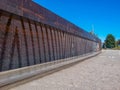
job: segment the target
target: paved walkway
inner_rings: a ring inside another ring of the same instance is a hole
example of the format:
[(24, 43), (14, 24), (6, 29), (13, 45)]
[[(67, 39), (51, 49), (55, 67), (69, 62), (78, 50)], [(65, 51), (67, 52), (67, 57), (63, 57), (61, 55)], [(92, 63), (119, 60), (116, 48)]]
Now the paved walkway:
[(108, 50), (104, 51), (101, 51), (103, 52), (99, 55), (90, 59), (88, 59), (82, 62), (77, 64), (77, 65), (71, 67), (60, 71), (42, 78), (33, 81), (17, 87), (10, 89), (11, 90), (120, 90), (120, 51)]

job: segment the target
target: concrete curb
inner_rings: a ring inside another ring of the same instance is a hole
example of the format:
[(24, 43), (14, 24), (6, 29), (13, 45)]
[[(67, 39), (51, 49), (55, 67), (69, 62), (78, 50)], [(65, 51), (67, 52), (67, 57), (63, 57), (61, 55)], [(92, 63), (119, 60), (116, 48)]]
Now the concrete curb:
[(59, 68), (66, 65), (81, 61), (94, 56), (98, 55), (100, 52), (100, 51), (98, 52), (90, 53), (83, 55), (78, 56), (64, 59), (54, 61), (41, 64), (31, 66), (17, 69), (12, 70), (3, 72), (0, 72), (0, 87), (16, 82), (24, 79), (29, 78), (36, 75), (41, 74), (42, 74), (46, 73), (57, 68)]

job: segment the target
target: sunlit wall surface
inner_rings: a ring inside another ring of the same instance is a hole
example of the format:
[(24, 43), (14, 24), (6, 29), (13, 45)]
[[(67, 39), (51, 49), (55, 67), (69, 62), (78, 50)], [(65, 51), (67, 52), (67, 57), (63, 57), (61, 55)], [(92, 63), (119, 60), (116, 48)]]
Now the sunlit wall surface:
[(101, 41), (96, 37), (90, 34), (71, 23), (58, 16), (46, 9), (34, 3), (30, 0), (1, 0), (0, 3), (0, 71), (2, 71), (14, 69), (43, 63), (57, 60), (80, 55), (92, 52), (99, 51), (101, 48)]

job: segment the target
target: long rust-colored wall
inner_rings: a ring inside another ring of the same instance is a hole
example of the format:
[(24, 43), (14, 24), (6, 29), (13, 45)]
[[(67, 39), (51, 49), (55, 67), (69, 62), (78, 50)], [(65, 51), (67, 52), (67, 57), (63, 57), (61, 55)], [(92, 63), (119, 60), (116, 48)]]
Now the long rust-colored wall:
[(94, 36), (93, 36), (85, 31), (84, 31), (73, 24), (56, 15), (48, 10), (36, 4), (30, 0), (1, 0), (0, 3), (0, 71), (2, 71), (14, 69), (33, 65), (52, 61), (65, 58), (81, 55), (87, 53), (93, 52), (99, 50), (100, 50), (100, 40)]

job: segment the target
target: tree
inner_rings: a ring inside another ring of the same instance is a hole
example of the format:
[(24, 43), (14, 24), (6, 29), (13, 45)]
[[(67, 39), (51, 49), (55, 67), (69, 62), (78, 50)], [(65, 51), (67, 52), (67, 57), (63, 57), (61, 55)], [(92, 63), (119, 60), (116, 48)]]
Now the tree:
[(118, 41), (115, 41), (115, 47), (118, 47)]
[(115, 38), (112, 34), (108, 34), (105, 41), (105, 44), (107, 48), (114, 48), (115, 46)]
[(120, 46), (120, 38), (117, 42), (117, 46)]
[(103, 43), (102, 48), (106, 49), (106, 47), (105, 43)]
[(120, 46), (120, 39), (118, 39), (115, 43), (117, 48), (118, 47)]

